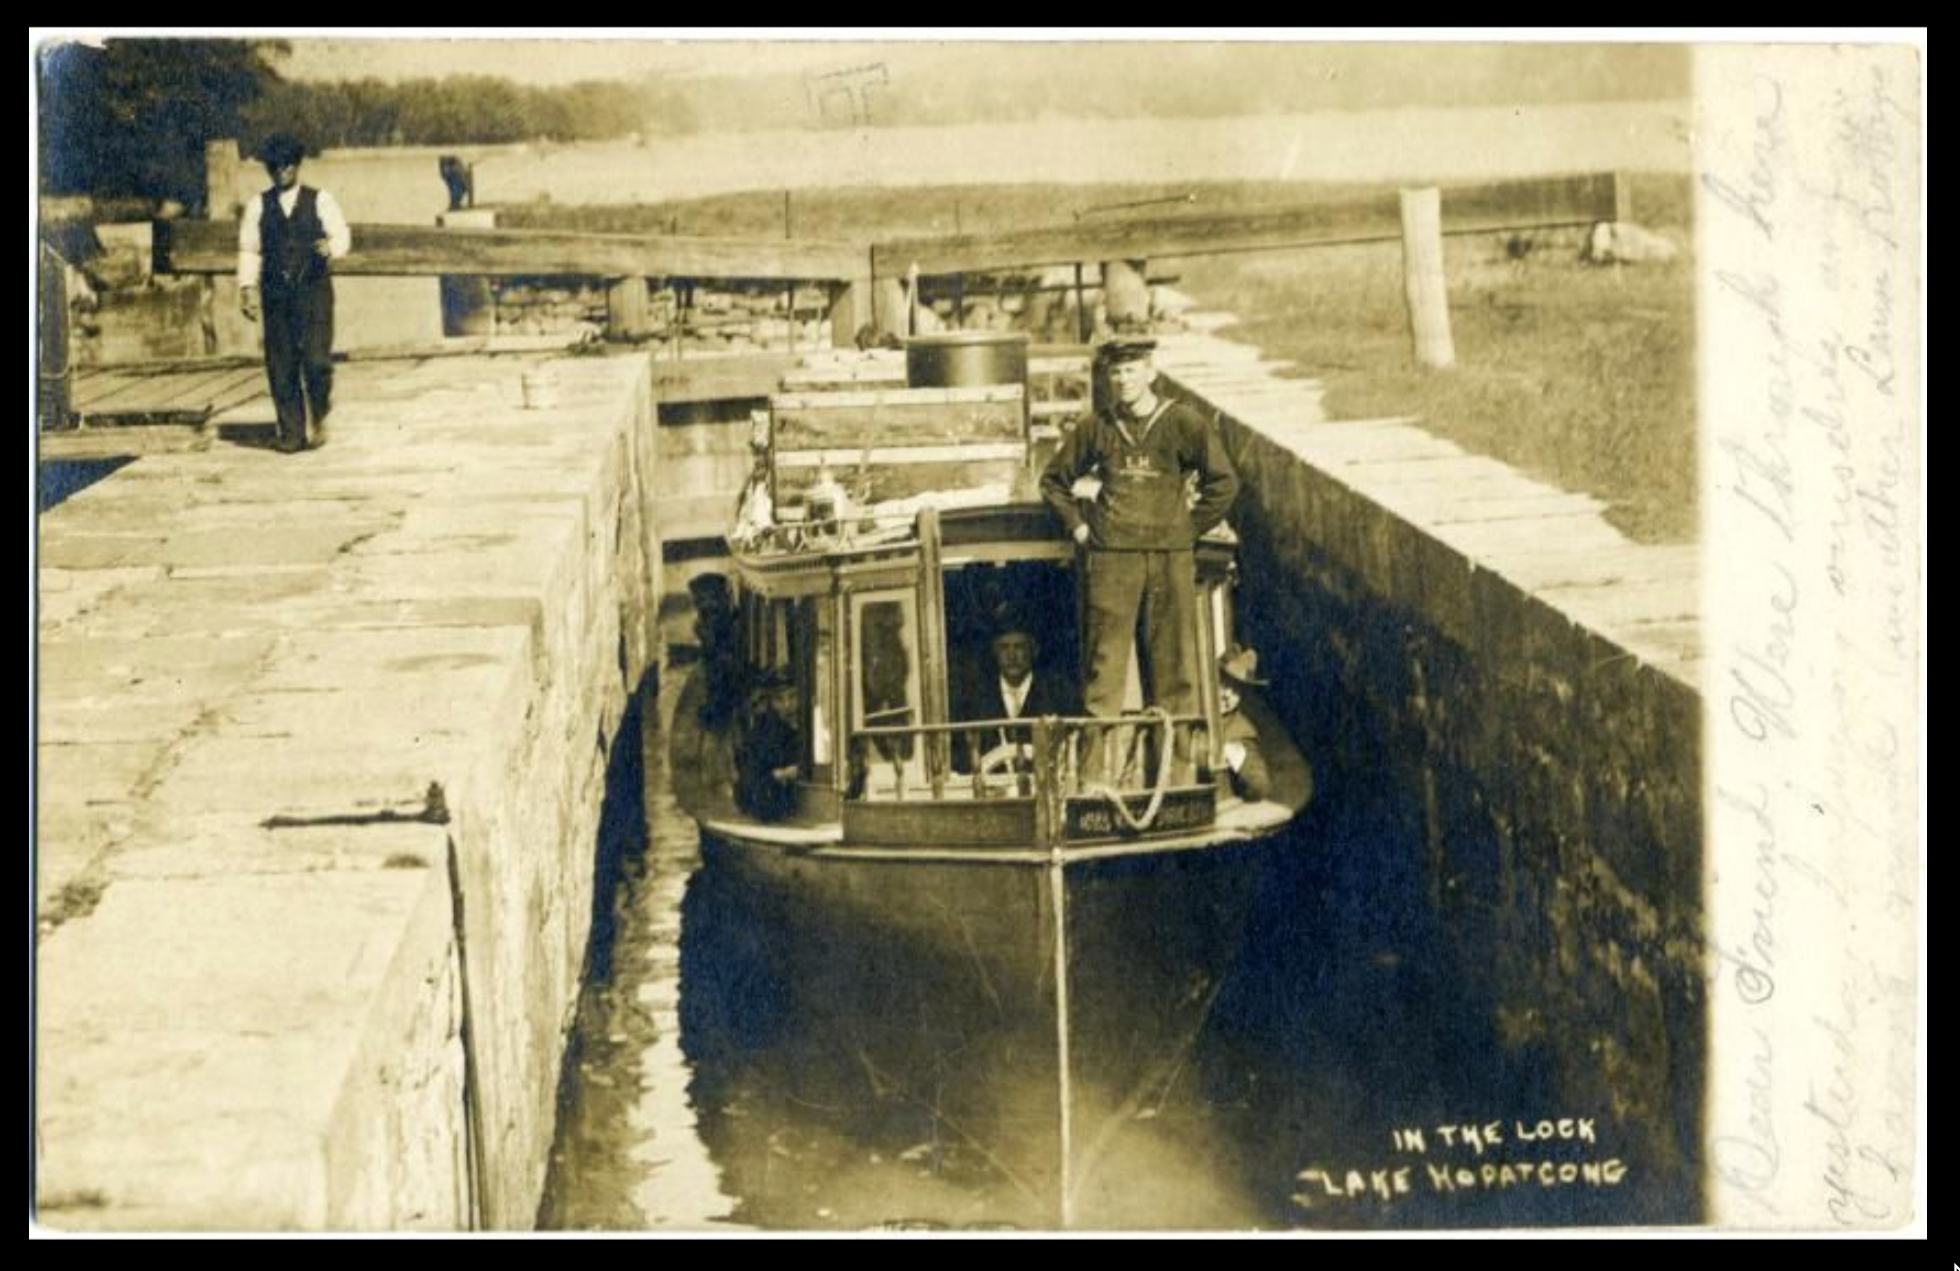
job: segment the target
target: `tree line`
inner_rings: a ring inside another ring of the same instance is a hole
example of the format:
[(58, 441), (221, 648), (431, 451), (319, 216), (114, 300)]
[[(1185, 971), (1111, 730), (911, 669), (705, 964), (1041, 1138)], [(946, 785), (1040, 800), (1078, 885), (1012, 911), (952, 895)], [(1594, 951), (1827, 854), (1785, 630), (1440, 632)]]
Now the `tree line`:
[(101, 45), (61, 42), (40, 49), (38, 87), (42, 189), (47, 194), (175, 201), (195, 209), (205, 194), (204, 148), (208, 141), (234, 137), (250, 148), (272, 132), (292, 132), (312, 150), (352, 146), (493, 144), (538, 140), (606, 140), (638, 134), (688, 132), (697, 122), (685, 98), (656, 83), (595, 81), (550, 88), (525, 86), (496, 76), (458, 76), (387, 82), (376, 79), (330, 82), (288, 80), (277, 69), (287, 46), (281, 41), (117, 39)]
[(292, 131), (313, 147), (488, 144), (543, 140), (609, 140), (647, 132), (673, 133), (693, 130), (694, 121), (686, 103), (669, 92), (621, 82), (590, 81), (552, 88), (530, 87), (492, 76), (454, 76), (393, 82), (371, 79), (331, 82), (274, 81), (243, 111), (243, 132)]

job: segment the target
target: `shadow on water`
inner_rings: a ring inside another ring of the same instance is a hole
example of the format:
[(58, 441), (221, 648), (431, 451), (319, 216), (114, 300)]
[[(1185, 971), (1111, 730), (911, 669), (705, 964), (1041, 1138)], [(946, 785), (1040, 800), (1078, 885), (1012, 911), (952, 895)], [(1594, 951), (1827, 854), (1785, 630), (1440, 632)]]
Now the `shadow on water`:
[(647, 699), (657, 696), (657, 671), (630, 696), (612, 739), (601, 730), (596, 744), (608, 757), (605, 787), (593, 863), (593, 900), (587, 974), (591, 982), (606, 983), (614, 979), (613, 958), (619, 925), (618, 899), (628, 867), (643, 864), (649, 843), (648, 789), (645, 739)]
[(1048, 1211), (994, 1125), (974, 1127), (964, 1115), (973, 1102), (959, 1086), (975, 1079), (957, 996), (964, 988), (946, 975), (893, 963), (869, 933), (844, 927), (821, 932), (804, 924), (737, 870), (715, 860), (692, 878), (683, 903), (681, 1046), (693, 1069), (690, 1090), (707, 1148), (721, 1166), (740, 1222), (775, 1229), (1047, 1225)]
[[(1695, 1189), (1643, 1161), (1608, 1121), (1611, 1110), (1561, 1107), (1556, 1056), (1548, 1043), (1508, 1044), (1487, 969), (1462, 964), (1477, 940), (1444, 925), (1471, 907), (1439, 905), (1427, 853), (1422, 797), (1393, 758), (1396, 741), (1383, 722), (1310, 687), (1305, 697), (1331, 703), (1294, 721), (1317, 768), (1317, 800), (1270, 858), (1249, 923), (1246, 954), (1220, 995), (1210, 1036), (1218, 1107), (1245, 1110), (1247, 1119), (1233, 1130), (1265, 1210), (1310, 1227), (1397, 1228), (1683, 1223), (1697, 1221)], [(1517, 1123), (1596, 1113), (1598, 1142), (1522, 1140)], [(1255, 606), (1246, 625), (1275, 656), (1276, 679), (1309, 674), (1290, 639), (1261, 627)], [(1504, 1141), (1485, 1150), (1441, 1143), (1436, 1127), (1496, 1122)], [(1410, 1127), (1426, 1131), (1423, 1151), (1398, 1151), (1394, 1134)], [(1551, 1162), (1552, 1171), (1485, 1178), (1484, 1169)], [(1626, 1168), (1620, 1184), (1607, 1183), (1612, 1170), (1586, 1175), (1617, 1158)], [(1374, 1192), (1377, 1170), (1388, 1170), (1389, 1197)], [(1409, 1191), (1398, 1193), (1392, 1172), (1407, 1166)], [(1393, 649), (1394, 632), (1375, 633)]]
[[(771, 887), (716, 851), (690, 884), (684, 904), (682, 1046), (692, 1063), (702, 1130), (746, 1221), (769, 1227), (941, 1227), (1238, 1229), (1272, 1225), (1241, 1187), (1240, 1149), (1221, 1135), (1203, 1044), (1211, 1008), (1235, 947), (1252, 856), (1230, 852), (1160, 863), (1116, 862), (1069, 879), (1069, 1078), (1060, 1078), (1049, 912), (1039, 903), (1048, 882), (1044, 871), (962, 867), (942, 881), (925, 872), (903, 892), (962, 933), (942, 946), (822, 903), (812, 891)], [(1218, 923), (1166, 924), (1151, 897), (1179, 887)], [(1063, 1164), (1062, 1104), (1069, 1110), (1068, 1165)]]

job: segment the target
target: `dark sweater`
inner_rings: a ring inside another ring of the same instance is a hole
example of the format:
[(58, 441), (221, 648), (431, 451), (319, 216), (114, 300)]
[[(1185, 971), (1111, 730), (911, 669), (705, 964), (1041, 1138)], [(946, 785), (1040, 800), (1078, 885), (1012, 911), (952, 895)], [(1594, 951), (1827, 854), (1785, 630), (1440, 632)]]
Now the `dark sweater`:
[[(1079, 424), (1063, 443), (1041, 478), (1042, 495), (1071, 534), (1086, 521), (1070, 488), (1078, 478), (1094, 474), (1103, 486), (1085, 518), (1091, 530), (1090, 547), (1116, 551), (1189, 550), (1197, 538), (1223, 521), (1238, 491), (1238, 479), (1211, 425), (1189, 406), (1163, 400), (1149, 421), (1119, 420), (1113, 412)], [(1186, 505), (1186, 474), (1196, 474), (1199, 499), (1195, 508)]]
[(777, 769), (797, 765), (800, 755), (800, 739), (795, 729), (774, 715), (765, 713), (749, 727), (735, 750), (736, 781), (735, 798), (740, 809), (761, 821), (780, 821), (794, 813), (796, 799), (796, 782), (779, 780), (774, 774)]

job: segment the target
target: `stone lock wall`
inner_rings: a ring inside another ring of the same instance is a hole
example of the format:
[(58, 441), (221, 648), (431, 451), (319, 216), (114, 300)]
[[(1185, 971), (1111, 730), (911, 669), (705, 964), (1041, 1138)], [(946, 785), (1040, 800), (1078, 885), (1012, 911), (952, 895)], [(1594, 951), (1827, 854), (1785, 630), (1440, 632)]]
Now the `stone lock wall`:
[[(51, 1227), (225, 1229), (529, 1228), (536, 1214), (555, 1122), (559, 1065), (587, 951), (606, 771), (640, 680), (656, 662), (660, 551), (652, 515), (655, 450), (651, 380), (644, 358), (451, 359), (344, 367), (330, 446), (295, 458), (244, 445), (150, 457), (81, 492), (43, 517), (37, 758), (36, 1200)], [(523, 379), (550, 381), (552, 410), (526, 409)]]
[(1635, 547), (1547, 492), (1512, 491), (1503, 516), (1470, 514), (1471, 481), (1424, 476), (1424, 465), (1484, 465), (1401, 423), (1288, 424), (1251, 405), (1221, 412), (1222, 437), (1246, 484), (1235, 514), (1246, 577), (1260, 580), (1249, 635), (1271, 667), (1279, 706), (1314, 758), (1317, 790), (1346, 806), (1334, 815), (1343, 827), (1374, 824), (1366, 849), (1387, 854), (1355, 863), (1318, 902), (1362, 908), (1435, 967), (1434, 1041), (1444, 1053), (1468, 1033), (1491, 1039), (1499, 1066), (1528, 1085), (1506, 1098), (1599, 1113), (1657, 1196), (1674, 1198), (1652, 1221), (1691, 1221), (1698, 1201), (1705, 1028), (1702, 924), (1701, 702), (1691, 663), (1660, 652), (1696, 593), (1694, 549)]

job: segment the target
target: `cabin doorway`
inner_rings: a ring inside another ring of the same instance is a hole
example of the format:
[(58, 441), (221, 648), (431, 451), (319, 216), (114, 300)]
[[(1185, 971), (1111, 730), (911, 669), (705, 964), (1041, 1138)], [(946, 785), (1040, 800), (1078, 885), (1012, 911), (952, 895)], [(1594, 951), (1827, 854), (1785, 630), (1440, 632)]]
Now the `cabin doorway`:
[(1079, 613), (1073, 572), (1066, 563), (1046, 561), (977, 562), (945, 569), (944, 584), (949, 691), (954, 702), (961, 699), (962, 689), (989, 682), (996, 674), (992, 641), (1008, 627), (1018, 626), (1035, 639), (1034, 674), (1067, 687), (1071, 701), (1080, 697)]

